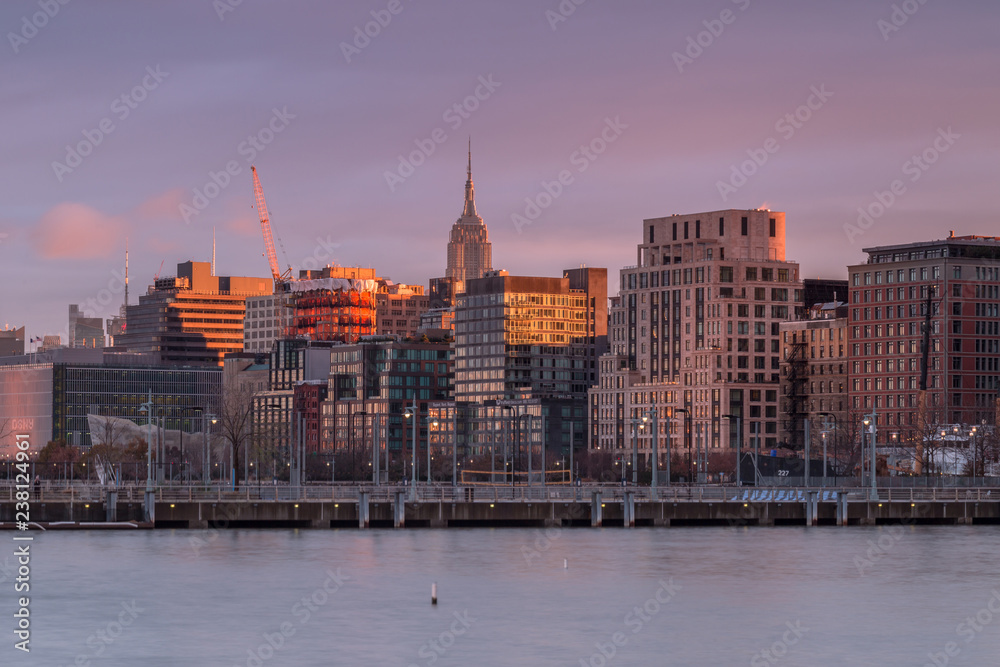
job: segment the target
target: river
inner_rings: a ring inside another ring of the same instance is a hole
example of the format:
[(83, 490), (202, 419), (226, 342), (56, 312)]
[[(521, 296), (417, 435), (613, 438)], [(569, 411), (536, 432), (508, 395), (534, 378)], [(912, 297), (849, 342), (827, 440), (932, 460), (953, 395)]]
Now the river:
[[(2, 665), (237, 666), (306, 665), (679, 665), (1000, 665), (1000, 526), (886, 526), (839, 528), (622, 528), (382, 530), (189, 530), (58, 532), (36, 533), (30, 552), (31, 654), (15, 650), (12, 632), (0, 652)], [(15, 560), (12, 533), (2, 566), (4, 616), (13, 630)], [(439, 601), (431, 605), (431, 588), (436, 582)]]

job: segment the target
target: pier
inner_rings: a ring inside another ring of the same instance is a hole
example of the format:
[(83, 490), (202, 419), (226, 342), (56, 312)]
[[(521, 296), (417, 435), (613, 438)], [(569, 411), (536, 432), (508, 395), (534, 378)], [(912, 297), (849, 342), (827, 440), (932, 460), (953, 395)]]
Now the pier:
[[(859, 487), (820, 488), (800, 487), (672, 486), (662, 488), (607, 486), (393, 486), (311, 485), (302, 487), (251, 485), (231, 489), (223, 486), (172, 486), (156, 488), (151, 495), (153, 505), (147, 513), (144, 484), (107, 488), (94, 485), (69, 485), (43, 489), (30, 501), (32, 522), (45, 529), (98, 528), (351, 528), (544, 527), (634, 527), (832, 525), (873, 525), (894, 523), (959, 525), (1000, 523), (1000, 487), (932, 488), (898, 487), (873, 490)], [(16, 527), (14, 488), (0, 486), (0, 528)]]

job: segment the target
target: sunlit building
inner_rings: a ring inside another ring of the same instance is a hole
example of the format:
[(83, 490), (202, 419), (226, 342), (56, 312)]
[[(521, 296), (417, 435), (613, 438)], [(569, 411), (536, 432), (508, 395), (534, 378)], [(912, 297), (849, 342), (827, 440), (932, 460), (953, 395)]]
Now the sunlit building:
[(141, 352), (158, 352), (164, 363), (191, 365), (222, 365), (225, 354), (243, 351), (243, 329), (247, 298), (264, 296), (272, 292), (272, 282), (270, 278), (214, 276), (209, 262), (189, 261), (178, 265), (176, 277), (158, 278), (145, 295), (139, 296), (139, 305), (127, 305), (127, 330), (115, 337), (115, 347)]

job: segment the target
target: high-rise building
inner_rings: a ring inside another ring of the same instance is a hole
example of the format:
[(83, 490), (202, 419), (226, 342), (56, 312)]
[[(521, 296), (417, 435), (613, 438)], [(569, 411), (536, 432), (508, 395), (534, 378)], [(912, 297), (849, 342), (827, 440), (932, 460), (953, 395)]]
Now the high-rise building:
[[(196, 409), (217, 413), (222, 387), (222, 368), (162, 366), (155, 354), (133, 354), (107, 349), (60, 348), (21, 356), (0, 359), (0, 423), (8, 420), (14, 432), (29, 434), (33, 452), (52, 440), (63, 440), (68, 444), (89, 448), (95, 438), (107, 441), (108, 433), (93, 433), (94, 416), (130, 420), (140, 425), (146, 424), (147, 416), (138, 411), (151, 392), (154, 405), (154, 419), (162, 419), (167, 429), (191, 431)], [(0, 451), (13, 452), (13, 432), (0, 439)], [(125, 447), (129, 436), (116, 430), (110, 443)]]
[(607, 346), (607, 271), (601, 267), (565, 270), (562, 278), (511, 276), (504, 271), (492, 272), (481, 278), (468, 281), (464, 295), (459, 294), (455, 315), (455, 400), (474, 402), (547, 397), (585, 400), (587, 389), (596, 382), (598, 357)]
[(264, 353), (269, 353), (275, 340), (280, 337), (279, 326), (280, 315), (277, 311), (278, 296), (272, 294), (246, 298), (246, 310), (243, 329), (243, 348), (245, 352)]
[[(853, 425), (873, 410), (876, 416), (876, 440), (880, 445), (913, 447), (939, 439), (940, 429), (994, 423), (1000, 382), (1000, 237), (951, 235), (947, 239), (867, 248), (868, 262), (848, 267), (850, 286), (849, 320), (850, 408)], [(925, 393), (921, 391), (923, 373), (926, 377)], [(926, 399), (921, 408), (921, 393)]]
[(464, 206), (462, 214), (452, 227), (447, 252), (447, 262), (446, 277), (453, 279), (452, 294), (456, 295), (464, 291), (468, 280), (481, 278), (488, 271), (492, 270), (492, 251), (486, 226), (482, 218), (477, 213), (474, 197), (474, 187), (471, 174), (471, 145), (470, 145)]
[(419, 335), (417, 331), (421, 325), (421, 315), (429, 309), (429, 297), (425, 295), (423, 286), (416, 285), (395, 284), (384, 280), (376, 295), (377, 313), (376, 335), (394, 335), (402, 337), (415, 337)]
[(69, 304), (68, 347), (77, 347), (103, 348), (105, 341), (104, 337), (103, 320), (99, 318), (90, 318), (84, 317), (77, 304)]
[(286, 283), (288, 293), (284, 295), (284, 311), (280, 320), (288, 323), (282, 336), (291, 338), (302, 337), (315, 341), (353, 343), (360, 337), (374, 334), (376, 325), (376, 295), (381, 281), (373, 268), (327, 266), (319, 270), (301, 271), (299, 280)]
[[(453, 352), (449, 344), (399, 341), (389, 337), (374, 337), (355, 344), (332, 348), (327, 399), (323, 404), (324, 426), (323, 448), (339, 452), (352, 448), (371, 446), (374, 438), (374, 429), (378, 429), (380, 441), (390, 450), (398, 452), (409, 445), (410, 423), (403, 419), (403, 408), (416, 403), (420, 414), (426, 416), (430, 405), (452, 399), (453, 365)], [(423, 419), (419, 425), (421, 442), (426, 442), (428, 424)]]
[[(812, 303), (801, 318), (780, 323), (782, 355), (780, 385), (782, 422), (779, 432), (780, 440), (795, 449), (803, 448), (805, 441), (805, 422), (809, 421), (811, 454), (815, 455), (822, 451), (823, 439), (820, 432), (824, 424), (833, 427), (827, 429), (826, 441), (828, 455), (832, 457), (847, 452), (846, 442), (850, 440), (854, 432), (846, 428), (848, 421), (848, 406), (847, 391), (848, 381), (847, 302)], [(847, 299), (845, 290), (838, 293)]]
[[(638, 393), (633, 410), (624, 412), (626, 421), (638, 418), (643, 405), (656, 405), (662, 456), (668, 417), (675, 436), (674, 451), (690, 451), (701, 440), (711, 455), (735, 448), (740, 420), (744, 445), (759, 433), (761, 447), (774, 448), (778, 443), (779, 415), (780, 322), (787, 320), (804, 298), (797, 264), (785, 260), (785, 215), (777, 211), (732, 209), (643, 220), (636, 265), (621, 269), (620, 305), (612, 309), (612, 350), (625, 359), (608, 367), (623, 381), (633, 382)], [(598, 402), (618, 400), (612, 391), (592, 394), (590, 438), (591, 447), (608, 439), (609, 432), (623, 438), (620, 409)], [(649, 431), (640, 440), (640, 449), (648, 456), (652, 449)], [(621, 331), (624, 340), (616, 340), (615, 330)]]
[(211, 263), (189, 261), (178, 265), (176, 277), (158, 278), (145, 295), (140, 296), (138, 305), (127, 307), (127, 330), (115, 337), (115, 346), (134, 351), (159, 352), (164, 363), (208, 365), (221, 365), (225, 354), (243, 350), (243, 328), (247, 297), (263, 297), (273, 291), (271, 278), (241, 277), (223, 277), (212, 275)]
[(15, 329), (6, 328), (0, 332), (0, 357), (4, 356), (23, 355), (25, 348), (25, 329), (23, 325), (22, 327)]

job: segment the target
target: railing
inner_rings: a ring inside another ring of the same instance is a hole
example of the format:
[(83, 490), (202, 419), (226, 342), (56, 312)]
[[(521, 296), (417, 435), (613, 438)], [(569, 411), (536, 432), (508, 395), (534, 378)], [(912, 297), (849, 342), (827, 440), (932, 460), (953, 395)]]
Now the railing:
[[(348, 484), (291, 486), (280, 485), (241, 485), (234, 489), (224, 485), (163, 486), (154, 489), (156, 502), (334, 502), (357, 503), (361, 492), (367, 493), (369, 502), (394, 502), (398, 494), (403, 494), (404, 501), (421, 503), (448, 502), (530, 503), (537, 502), (590, 502), (595, 492), (600, 492), (602, 502), (621, 502), (627, 493), (637, 502), (713, 503), (729, 502), (758, 503), (805, 502), (812, 491), (820, 502), (831, 502), (845, 495), (850, 502), (868, 502), (872, 489), (864, 487), (755, 487), (679, 485), (662, 486), (655, 490), (648, 487), (622, 487), (618, 485), (558, 486), (483, 486), (419, 485), (365, 486)], [(28, 491), (29, 503), (103, 503), (109, 491), (118, 491), (118, 502), (143, 502), (146, 483), (125, 484), (112, 487), (77, 482), (63, 485), (42, 485), (36, 493), (33, 487)], [(937, 502), (1000, 502), (1000, 487), (904, 487), (877, 489), (877, 502), (896, 503)], [(0, 501), (15, 502), (17, 490), (13, 484), (0, 482)]]

